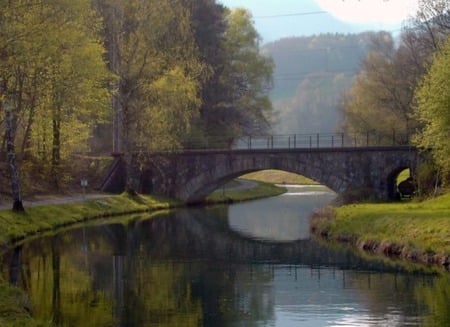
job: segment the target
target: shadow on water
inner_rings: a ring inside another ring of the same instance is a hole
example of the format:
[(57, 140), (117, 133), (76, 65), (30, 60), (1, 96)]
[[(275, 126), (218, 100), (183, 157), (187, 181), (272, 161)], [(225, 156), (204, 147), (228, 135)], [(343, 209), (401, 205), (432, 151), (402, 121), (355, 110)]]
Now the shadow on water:
[(214, 208), (181, 210), (149, 219), (135, 219), (118, 223), (87, 226), (31, 241), (4, 255), (3, 273), (13, 283), (25, 289), (30, 295), (34, 304), (34, 316), (44, 320), (51, 320), (58, 326), (286, 326), (309, 326), (330, 326), (338, 322), (347, 326), (375, 325), (393, 321), (392, 326), (421, 326), (438, 322), (444, 325), (450, 321), (448, 307), (449, 292), (448, 276), (441, 277), (407, 274), (392, 266), (385, 266), (383, 262), (367, 261), (346, 248), (331, 248), (301, 235), (294, 241), (262, 237), (249, 238), (248, 233), (236, 228), (227, 206), (219, 206)]

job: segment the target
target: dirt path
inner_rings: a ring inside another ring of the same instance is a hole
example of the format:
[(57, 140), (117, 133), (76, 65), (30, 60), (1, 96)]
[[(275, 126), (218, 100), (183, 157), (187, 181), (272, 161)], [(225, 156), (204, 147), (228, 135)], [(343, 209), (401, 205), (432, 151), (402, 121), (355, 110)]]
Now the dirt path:
[[(85, 194), (87, 195), (79, 194), (75, 194), (73, 195), (61, 196), (55, 195), (37, 196), (30, 200), (23, 200), (23, 204), (25, 208), (29, 207), (47, 205), (71, 203), (77, 202), (81, 202), (87, 200), (100, 199), (102, 198), (114, 196), (110, 194)], [(12, 199), (10, 203), (4, 200), (0, 204), (0, 210), (7, 210), (12, 208)]]

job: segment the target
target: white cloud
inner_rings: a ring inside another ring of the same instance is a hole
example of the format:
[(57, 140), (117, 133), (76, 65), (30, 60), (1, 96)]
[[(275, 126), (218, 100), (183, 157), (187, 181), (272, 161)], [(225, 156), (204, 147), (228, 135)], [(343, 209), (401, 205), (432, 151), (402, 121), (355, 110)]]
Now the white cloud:
[(410, 17), (416, 13), (418, 7), (417, 0), (315, 0), (317, 4), (334, 16), (339, 19), (347, 22), (365, 24), (377, 23), (378, 24), (397, 24)]

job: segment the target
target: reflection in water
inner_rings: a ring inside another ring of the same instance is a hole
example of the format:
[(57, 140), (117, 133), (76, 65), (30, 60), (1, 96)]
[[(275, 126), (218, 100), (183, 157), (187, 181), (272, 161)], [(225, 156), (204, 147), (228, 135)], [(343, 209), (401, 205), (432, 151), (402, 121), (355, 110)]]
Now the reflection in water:
[[(4, 256), (5, 268), (2, 272), (28, 291), (34, 304), (33, 315), (46, 321), (51, 320), (58, 326), (336, 326), (420, 326), (424, 324), (445, 326), (450, 321), (448, 304), (449, 278), (406, 274), (393, 267), (387, 267), (381, 262), (368, 262), (345, 249), (332, 249), (313, 241), (301, 238), (294, 242), (273, 242), (265, 242), (247, 238), (241, 231), (230, 228), (230, 221), (236, 221), (235, 214), (244, 217), (245, 207), (241, 213), (220, 206), (215, 208), (183, 210), (149, 219), (133, 219), (87, 226), (29, 242)], [(290, 196), (279, 198), (282, 204)]]
[(309, 218), (312, 211), (328, 204), (335, 198), (335, 194), (328, 191), (324, 186), (318, 185), (299, 186), (289, 185), (284, 185), (288, 190), (288, 192), (278, 197), (238, 204), (229, 207), (228, 221), (230, 229), (237, 231), (248, 237), (262, 240), (278, 242), (286, 242), (309, 239)]

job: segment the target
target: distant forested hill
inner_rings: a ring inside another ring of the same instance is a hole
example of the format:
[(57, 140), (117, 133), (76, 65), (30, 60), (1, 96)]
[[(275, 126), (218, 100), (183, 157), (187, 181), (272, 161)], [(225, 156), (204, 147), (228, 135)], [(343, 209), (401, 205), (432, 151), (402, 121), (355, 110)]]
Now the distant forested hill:
[(350, 88), (362, 58), (366, 55), (372, 32), (357, 34), (323, 34), (307, 37), (295, 37), (282, 39), (265, 45), (263, 49), (264, 53), (273, 57), (276, 67), (274, 71), (274, 88), (270, 94), (277, 114), (276, 121), (273, 128), (273, 132), (278, 134), (289, 133), (302, 133), (331, 132), (335, 131), (339, 124), (339, 112), (337, 108), (340, 97), (343, 91)]

